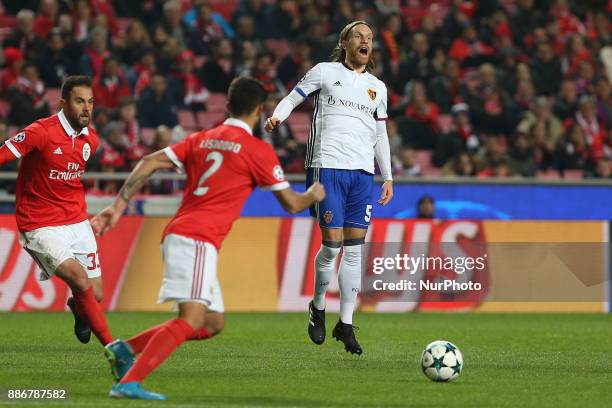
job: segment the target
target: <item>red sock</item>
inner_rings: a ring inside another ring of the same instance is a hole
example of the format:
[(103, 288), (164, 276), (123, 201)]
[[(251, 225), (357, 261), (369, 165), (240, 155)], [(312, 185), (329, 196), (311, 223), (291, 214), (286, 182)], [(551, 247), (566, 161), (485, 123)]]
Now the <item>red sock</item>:
[(150, 328), (126, 340), (126, 341), (131, 347), (134, 354), (138, 354), (142, 352), (153, 335), (160, 329), (166, 325), (169, 321), (161, 324)]
[(92, 287), (89, 287), (88, 289), (82, 292), (73, 292), (73, 296), (75, 301), (75, 308), (77, 312), (88, 324), (95, 335), (104, 346), (113, 341), (109, 328), (100, 305), (94, 295)]
[[(152, 336), (168, 322), (166, 322), (148, 329), (126, 340), (126, 341), (131, 347), (134, 354), (138, 354), (142, 352)], [(194, 330), (194, 334), (185, 340), (204, 340), (213, 337), (213, 334), (205, 327), (197, 330)]]
[(163, 324), (152, 336), (142, 352), (141, 356), (137, 359), (135, 363), (125, 375), (120, 382), (122, 383), (133, 382), (141, 382), (164, 361), (173, 353), (175, 349), (183, 343), (187, 339), (194, 335), (194, 330), (186, 321), (177, 318)]

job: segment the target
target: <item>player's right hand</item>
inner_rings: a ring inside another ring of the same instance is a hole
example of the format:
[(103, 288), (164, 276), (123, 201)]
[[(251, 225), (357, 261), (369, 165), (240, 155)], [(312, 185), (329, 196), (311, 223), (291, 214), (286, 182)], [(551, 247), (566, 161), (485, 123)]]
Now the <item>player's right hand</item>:
[(123, 212), (111, 205), (105, 208), (96, 215), (90, 221), (91, 226), (94, 232), (98, 236), (102, 236), (117, 224)]
[(325, 198), (326, 194), (325, 189), (323, 185), (317, 182), (315, 182), (308, 188), (307, 193), (311, 194), (313, 198), (316, 202), (320, 202), (321, 201)]
[(271, 132), (277, 128), (280, 124), (281, 123), (279, 119), (275, 117), (271, 117), (267, 119), (265, 123), (265, 129), (267, 132)]

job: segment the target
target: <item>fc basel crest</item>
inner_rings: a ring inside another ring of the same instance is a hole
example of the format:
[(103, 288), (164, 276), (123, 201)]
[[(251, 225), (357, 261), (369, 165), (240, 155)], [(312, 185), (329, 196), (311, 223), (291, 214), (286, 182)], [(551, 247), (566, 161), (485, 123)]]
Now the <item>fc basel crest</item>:
[(376, 91), (374, 89), (370, 88), (367, 91), (370, 98), (373, 102), (376, 98)]
[(331, 211), (325, 211), (325, 212), (323, 215), (323, 220), (324, 220), (326, 224), (330, 224), (333, 218), (333, 212)]

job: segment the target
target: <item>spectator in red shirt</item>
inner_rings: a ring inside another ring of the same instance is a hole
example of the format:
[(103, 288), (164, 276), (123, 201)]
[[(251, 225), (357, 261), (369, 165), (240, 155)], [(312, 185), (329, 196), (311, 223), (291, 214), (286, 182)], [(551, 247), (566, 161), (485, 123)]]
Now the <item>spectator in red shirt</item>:
[(427, 99), (426, 91), (422, 82), (414, 82), (408, 85), (408, 94), (409, 102), (405, 112), (406, 119), (403, 124), (404, 131), (400, 132), (404, 135), (407, 135), (408, 140), (404, 140), (404, 144), (409, 144), (418, 149), (430, 149), (434, 146), (439, 129), (437, 124), (439, 113), (437, 105)]
[(4, 49), (4, 55), (6, 68), (0, 78), (0, 95), (4, 95), (9, 88), (17, 81), (24, 63), (24, 59), (23, 55), (19, 49), (14, 47), (9, 47)]
[(112, 110), (117, 109), (121, 101), (125, 97), (130, 96), (130, 90), (127, 82), (120, 71), (118, 60), (114, 57), (107, 57), (104, 61), (103, 69), (102, 73), (95, 78), (93, 85), (93, 91), (97, 106), (107, 107)]
[(38, 12), (34, 24), (34, 32), (41, 38), (46, 38), (51, 30), (56, 24), (59, 14), (59, 6), (57, 0), (42, 0), (39, 5)]
[(478, 39), (475, 28), (469, 23), (465, 23), (463, 27), (461, 37), (454, 40), (449, 51), (449, 57), (457, 60), (461, 63), (463, 67), (469, 66), (480, 65), (485, 61), (489, 60), (493, 53), (493, 49)]
[(550, 14), (555, 17), (561, 36), (566, 37), (572, 34), (585, 34), (586, 32), (585, 28), (580, 19), (573, 14), (570, 9), (566, 0), (555, 0), (550, 10)]
[(598, 120), (595, 102), (593, 97), (587, 95), (580, 97), (579, 104), (579, 109), (575, 116), (575, 123), (581, 127), (584, 133), (588, 145), (590, 146), (603, 136), (603, 129)]
[(3, 48), (12, 47), (20, 50), (25, 59), (30, 60), (34, 60), (37, 54), (44, 46), (44, 41), (35, 33), (34, 28), (35, 15), (33, 11), (28, 9), (21, 9), (16, 16), (16, 24), (9, 36), (4, 39), (3, 44)]
[(194, 26), (191, 30), (190, 37), (190, 47), (199, 55), (204, 55), (208, 56), (212, 55), (212, 43), (224, 37), (223, 29), (218, 23), (214, 21), (211, 5), (207, 2), (203, 2), (197, 6), (197, 19)]
[(105, 59), (111, 55), (107, 48), (107, 32), (100, 28), (95, 28), (89, 33), (88, 42), (88, 46), (84, 51), (79, 64), (80, 72), (84, 75), (95, 77), (101, 74)]
[(565, 55), (562, 59), (562, 67), (563, 73), (567, 76), (572, 76), (577, 74), (581, 63), (584, 61), (592, 62), (592, 57), (591, 53), (584, 43), (583, 38), (579, 35), (572, 35), (569, 39), (566, 45), (566, 50)]
[(128, 149), (132, 149), (142, 144), (140, 136), (140, 128), (137, 119), (137, 106), (135, 101), (130, 97), (124, 97), (121, 101), (118, 113), (118, 121), (123, 132), (126, 136), (126, 138)]
[(177, 102), (178, 106), (195, 111), (193, 112), (206, 110), (205, 101), (209, 97), (209, 93), (202, 83), (198, 76), (194, 74), (194, 64), (195, 54), (190, 50), (185, 50), (180, 55), (178, 59), (179, 71), (174, 74), (173, 88), (175, 92), (174, 98)]
[(134, 96), (138, 99), (143, 91), (148, 87), (152, 76), (157, 72), (156, 59), (153, 49), (145, 49), (140, 57), (139, 61), (133, 68), (133, 73), (135, 77), (134, 92)]
[(263, 51), (258, 53), (255, 60), (255, 64), (250, 75), (259, 80), (263, 83), (266, 93), (271, 94), (275, 94), (280, 92), (284, 93), (285, 90), (282, 84), (276, 77), (273, 66), (274, 62), (274, 55), (268, 51)]
[(6, 97), (11, 106), (8, 118), (10, 124), (23, 127), (39, 119), (50, 116), (49, 107), (44, 97), (46, 89), (39, 77), (38, 70), (34, 64), (26, 64), (21, 68), (21, 73), (16, 82), (11, 86), (7, 92)]

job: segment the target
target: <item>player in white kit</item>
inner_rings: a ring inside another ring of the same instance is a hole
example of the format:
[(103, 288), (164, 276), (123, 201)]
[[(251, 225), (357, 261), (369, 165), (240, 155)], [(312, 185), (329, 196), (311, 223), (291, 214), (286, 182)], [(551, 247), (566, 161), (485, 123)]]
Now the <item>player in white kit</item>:
[(318, 219), (323, 239), (321, 247), (315, 258), (315, 280), (313, 300), (309, 304), (308, 334), (314, 343), (321, 344), (325, 341), (325, 295), (342, 246), (343, 253), (339, 269), (340, 318), (332, 333), (333, 337), (343, 342), (347, 351), (360, 356), (363, 350), (355, 338), (352, 322), (353, 311), (361, 284), (361, 249), (371, 220), (374, 167), (374, 158), (376, 158), (384, 180), (378, 204), (386, 205), (393, 196), (390, 150), (386, 128), (387, 111), (387, 90), (385, 84), (370, 73), (373, 69), (372, 50), (373, 34), (368, 22), (355, 20), (342, 29), (333, 58), (334, 62), (319, 63), (308, 72), (288, 95), (280, 101), (273, 114), (266, 122), (267, 131), (271, 131), (288, 118), (293, 109), (309, 97), (314, 98), (314, 110), (306, 156), (307, 183), (320, 182), (328, 192), (325, 199), (311, 208), (311, 214)]

